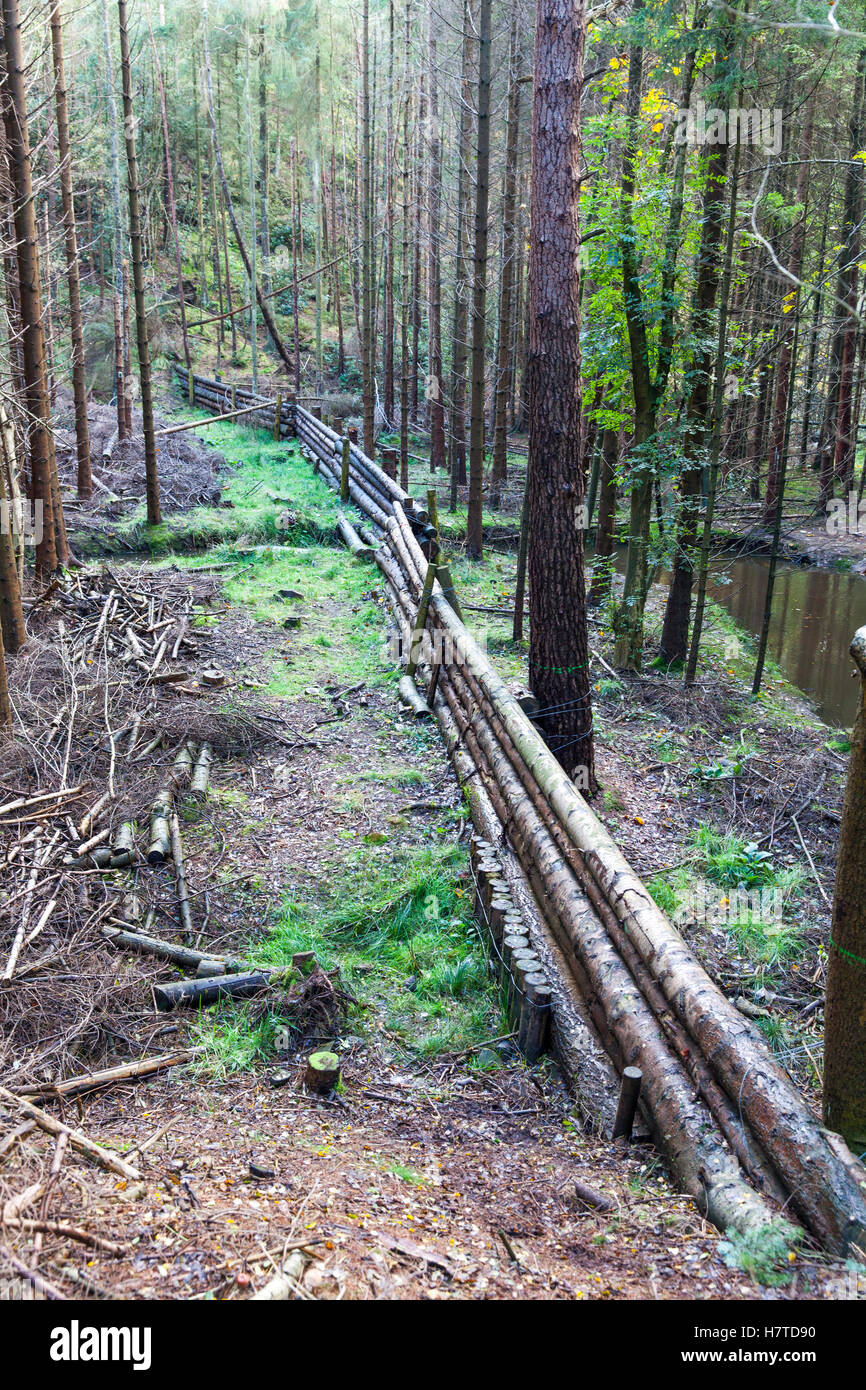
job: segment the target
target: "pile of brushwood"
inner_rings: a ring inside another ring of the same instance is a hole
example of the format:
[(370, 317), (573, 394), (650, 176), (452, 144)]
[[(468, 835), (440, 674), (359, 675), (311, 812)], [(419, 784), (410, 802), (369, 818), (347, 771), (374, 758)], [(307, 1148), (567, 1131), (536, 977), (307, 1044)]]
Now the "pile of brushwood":
[[(4, 866), (0, 924), (0, 1081), (19, 1092), (56, 1092), (108, 1063), (134, 1074), (152, 1069), (155, 1043), (177, 1026), (161, 1024), (154, 1010), (264, 992), (299, 1008), (302, 972), (294, 971), (294, 986), (214, 949), (222, 928), (210, 922), (210, 898), (188, 887), (181, 826), (204, 816), (212, 764), (255, 743), (281, 737), (265, 712), (206, 657), (207, 633), (193, 622), (198, 612), (213, 612), (214, 581), (178, 571), (105, 567), (77, 572), (53, 583), (28, 605), (28, 643), (9, 664), (14, 727), (0, 750), (0, 854)], [(211, 833), (206, 878), (211, 886), (226, 851), (225, 838)], [(177, 968), (195, 974), (195, 979), (176, 979)]]

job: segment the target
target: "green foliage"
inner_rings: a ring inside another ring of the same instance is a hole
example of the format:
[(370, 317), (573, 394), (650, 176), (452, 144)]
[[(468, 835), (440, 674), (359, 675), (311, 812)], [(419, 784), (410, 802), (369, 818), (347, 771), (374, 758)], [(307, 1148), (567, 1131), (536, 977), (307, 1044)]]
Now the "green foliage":
[(771, 883), (775, 877), (771, 854), (762, 850), (756, 843), (747, 843), (733, 833), (723, 834), (710, 827), (701, 826), (692, 834), (692, 842), (700, 852), (707, 877), (724, 887), (749, 887)]
[(797, 1247), (803, 1238), (803, 1230), (779, 1219), (741, 1234), (730, 1230), (726, 1232), (726, 1239), (718, 1247), (727, 1266), (747, 1273), (758, 1283), (767, 1287), (783, 1287), (791, 1282), (791, 1266)]

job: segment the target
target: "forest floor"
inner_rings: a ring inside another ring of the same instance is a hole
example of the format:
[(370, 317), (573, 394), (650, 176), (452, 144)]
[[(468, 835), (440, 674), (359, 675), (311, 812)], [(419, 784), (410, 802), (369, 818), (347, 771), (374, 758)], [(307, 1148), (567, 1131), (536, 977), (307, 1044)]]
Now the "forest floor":
[[(99, 986), (73, 1052), (55, 1047), (58, 959), (27, 978), (27, 1047), (7, 1032), (0, 1082), (50, 1081), (172, 1046), (196, 1046), (193, 1065), (61, 1104), (57, 1112), (141, 1168), (142, 1183), (119, 1180), (68, 1155), (50, 1184), (51, 1142), (34, 1130), (0, 1153), (0, 1205), (33, 1188), (27, 1215), (74, 1223), (120, 1247), (117, 1255), (82, 1246), (47, 1228), (36, 1251), (33, 1233), (6, 1223), (4, 1244), (67, 1296), (246, 1298), (269, 1279), (288, 1248), (303, 1242), (308, 1263), (299, 1298), (753, 1298), (850, 1296), (850, 1277), (805, 1246), (769, 1264), (758, 1250), (733, 1252), (674, 1187), (651, 1145), (615, 1146), (583, 1124), (550, 1059), (529, 1070), (516, 1055), (471, 917), (464, 804), (434, 730), (399, 718), (385, 596), (378, 574), (320, 540), (333, 527), (335, 501), (292, 447), (226, 424), (208, 433), (226, 457), (219, 499), (176, 513), (150, 539), (154, 562), (92, 567), (93, 583), (158, 584), (189, 620), (196, 649), (185, 690), (159, 686), (140, 739), (161, 726), (212, 738), (217, 753), (208, 802), (184, 806), (181, 824), (194, 917), (203, 948), (242, 954), (259, 965), (287, 965), (295, 952), (312, 951), (341, 994), (342, 1009), (320, 1035), (311, 1019), (279, 1035), (292, 1016), (278, 997), (191, 1014), (153, 1014), (148, 985), (174, 977), (171, 969), (118, 954), (97, 936), (102, 882), (85, 885), (76, 938)], [(599, 814), (723, 987), (753, 1016), (803, 1088), (817, 1099), (826, 907), (800, 847), (792, 812), (825, 885), (830, 887), (844, 752), (774, 671), (763, 700), (746, 699), (743, 670), (724, 656), (729, 620), (715, 609), (708, 636), (706, 680), (688, 703), (678, 682), (658, 674), (627, 685), (598, 669)], [(745, 878), (780, 892), (778, 920), (710, 923), (696, 906), (700, 881), (719, 897)], [(491, 553), (482, 567), (456, 558), (456, 580), (466, 601), (492, 609), (513, 599), (513, 555)], [(324, 1039), (336, 1043), (344, 1064), (341, 1089), (329, 1103), (305, 1095), (301, 1058)], [(484, 613), (482, 639), (504, 675), (521, 675), (526, 651), (511, 641), (508, 620)], [(155, 778), (120, 768), (124, 813), (145, 820)], [(172, 878), (160, 869), (147, 889), (162, 924), (171, 911)], [(143, 534), (140, 516), (119, 516), (111, 546), (132, 547)], [(58, 616), (47, 607), (30, 625), (47, 650), (55, 639)], [(600, 1212), (579, 1199), (575, 1181), (603, 1193), (612, 1207)], [(27, 756), (4, 778), (8, 792), (26, 790)], [(76, 734), (70, 765), (102, 766)], [(609, 626), (600, 614), (592, 643), (601, 659), (608, 650)], [(222, 672), (226, 685), (213, 691), (198, 681), (204, 667)], [(16, 1123), (0, 1101), (0, 1142)], [(78, 956), (58, 942), (59, 964), (78, 968)], [(24, 1280), (6, 1278), (5, 1296), (22, 1295)]]

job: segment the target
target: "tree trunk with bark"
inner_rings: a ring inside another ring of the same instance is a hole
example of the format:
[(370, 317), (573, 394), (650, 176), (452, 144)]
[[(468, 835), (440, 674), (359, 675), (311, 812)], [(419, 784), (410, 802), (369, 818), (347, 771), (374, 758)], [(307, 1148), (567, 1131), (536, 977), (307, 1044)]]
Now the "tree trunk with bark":
[(539, 719), (553, 753), (567, 770), (574, 768), (579, 787), (593, 793), (595, 782), (585, 594), (583, 508), (585, 481), (581, 467), (579, 204), (582, 155), (580, 120), (585, 12), (582, 0), (538, 0), (535, 57), (531, 203), (529, 349), (527, 386), (529, 413), (529, 545), (530, 623), (529, 684), (541, 707)]
[(825, 1125), (841, 1134), (856, 1155), (866, 1150), (866, 966), (866, 628), (860, 628), (849, 649), (860, 677), (860, 698), (852, 738), (840, 836), (830, 940), (825, 1013), (823, 1107)]
[(507, 417), (513, 368), (512, 341), (513, 293), (516, 249), (515, 220), (516, 210), (517, 164), (521, 96), (521, 83), (518, 68), (520, 57), (517, 3), (513, 6), (509, 52), (509, 82), (502, 218), (502, 254), (499, 301), (490, 503), (492, 509), (499, 508), (501, 488), (507, 477)]
[(118, 5), (125, 143), (127, 160), (130, 231), (141, 403), (145, 449), (146, 495), (148, 525), (155, 526), (161, 521), (156, 444), (153, 414), (151, 368), (145, 299), (142, 236), (139, 194), (138, 165), (136, 147), (126, 0), (118, 0)]
[(431, 5), (429, 20), (430, 27), (428, 48), (429, 66), (429, 185), (428, 218), (429, 261), (428, 272), (428, 390), (431, 441), (430, 462), (431, 473), (446, 464), (445, 413), (442, 385), (442, 345), (441, 322), (442, 281), (441, 266), (442, 144), (439, 120), (439, 96), (437, 43), (434, 25), (434, 13)]
[(457, 192), (455, 218), (454, 302), (453, 306), (449, 428), (450, 507), (452, 514), (457, 509), (458, 487), (466, 484), (466, 374), (468, 318), (467, 294), (466, 237), (465, 225), (468, 196), (471, 125), (471, 92), (472, 50), (475, 26), (471, 0), (463, 0), (463, 29), (457, 157)]
[(22, 340), (22, 361), (28, 424), (31, 499), (42, 508), (42, 536), (36, 547), (36, 571), (44, 576), (51, 573), (66, 560), (61, 551), (59, 525), (63, 517), (55, 518), (55, 497), (59, 497), (59, 487), (55, 487), (56, 464), (54, 455), (44, 338), (37, 227), (35, 211), (25, 84), (25, 61), (23, 51), (18, 0), (2, 0), (5, 58), (3, 113), (6, 127), (6, 140), (14, 204), (13, 218), (15, 231)]
[(476, 191), (474, 226), (471, 361), (469, 494), (468, 503), (466, 553), (468, 558), (481, 559), (483, 551), (483, 521), (482, 500), (484, 465), (485, 421), (486, 298), (487, 284), (490, 139), (491, 43), (491, 0), (480, 0), (478, 31), (479, 57), (477, 101)]
[(90, 449), (79, 272), (79, 262), (73, 197), (70, 146), (60, 0), (54, 0), (51, 12), (51, 28), (58, 141), (70, 319), (70, 333), (77, 454), (77, 490), (80, 498), (89, 499), (93, 490), (90, 460)]

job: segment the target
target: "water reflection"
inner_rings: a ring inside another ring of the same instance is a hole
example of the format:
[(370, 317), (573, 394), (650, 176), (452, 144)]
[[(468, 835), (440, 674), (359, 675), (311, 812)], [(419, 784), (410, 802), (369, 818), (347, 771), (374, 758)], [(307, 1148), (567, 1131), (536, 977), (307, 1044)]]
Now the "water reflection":
[[(816, 568), (781, 565), (777, 568), (769, 644), (769, 651), (789, 681), (809, 696), (819, 716), (829, 725), (850, 730), (856, 714), (859, 684), (850, 677), (854, 667), (847, 651), (855, 631), (866, 623), (866, 579), (857, 575)], [(758, 636), (762, 622), (768, 570), (768, 558), (749, 556), (735, 559), (723, 555), (712, 560), (708, 593), (729, 612), (741, 628)], [(617, 555), (617, 569), (624, 574), (626, 551), (622, 546)], [(660, 579), (666, 590), (669, 577), (665, 572)]]
[[(777, 571), (770, 634), (769, 651), (789, 680), (810, 697), (820, 715), (828, 724), (850, 728), (856, 713), (859, 684), (851, 679), (852, 664), (847, 650), (856, 629), (866, 623), (866, 581), (859, 576), (814, 568), (780, 566)], [(760, 630), (765, 598), (768, 562), (764, 557), (746, 557), (734, 560), (718, 559), (713, 562), (709, 589), (712, 597), (725, 607), (740, 626), (756, 635)]]

